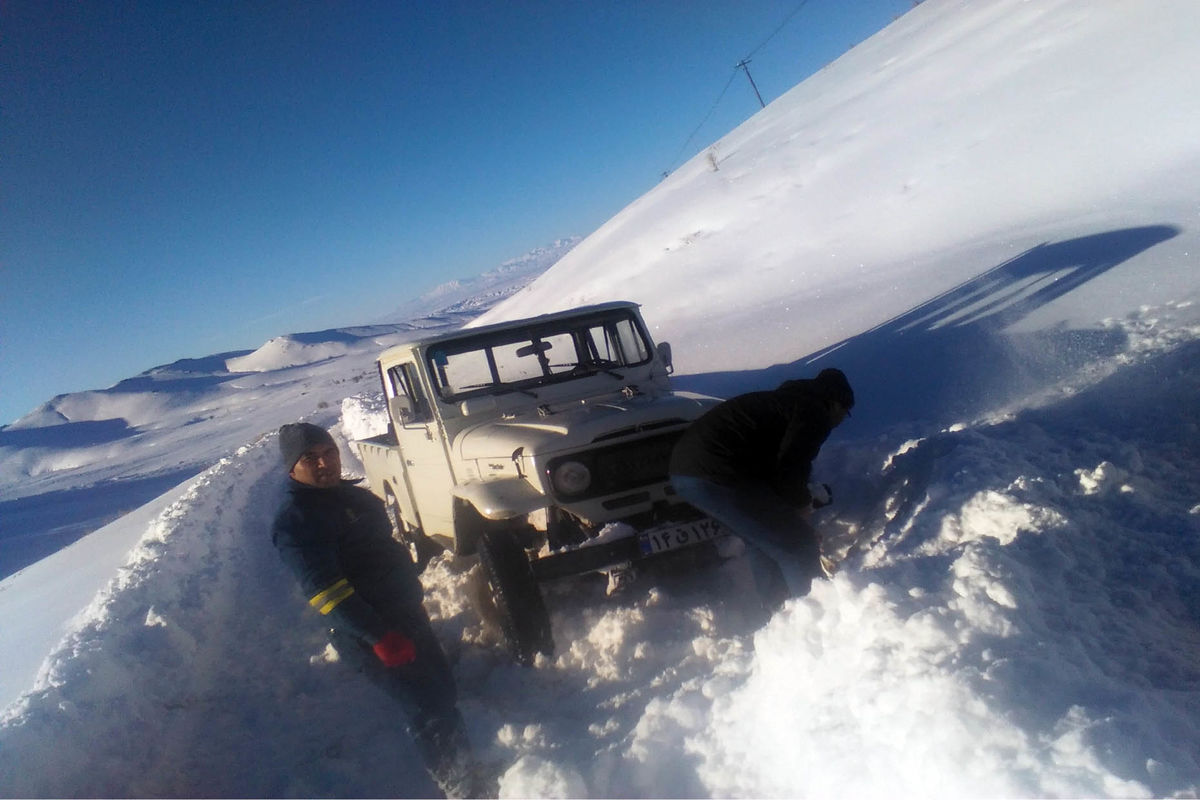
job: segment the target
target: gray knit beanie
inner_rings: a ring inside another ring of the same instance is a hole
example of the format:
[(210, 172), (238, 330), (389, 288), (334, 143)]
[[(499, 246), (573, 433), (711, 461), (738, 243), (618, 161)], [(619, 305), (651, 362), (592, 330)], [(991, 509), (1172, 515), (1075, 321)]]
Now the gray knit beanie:
[(301, 422), (285, 424), (279, 430), (279, 443), (282, 460), (286, 468), (290, 471), (302, 455), (312, 447), (323, 444), (336, 444), (332, 436), (324, 429), (314, 424)]

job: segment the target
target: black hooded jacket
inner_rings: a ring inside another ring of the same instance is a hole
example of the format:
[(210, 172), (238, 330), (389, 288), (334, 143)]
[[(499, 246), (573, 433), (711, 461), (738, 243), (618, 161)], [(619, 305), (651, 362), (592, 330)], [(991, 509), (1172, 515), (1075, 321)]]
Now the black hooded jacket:
[(346, 482), (335, 488), (314, 488), (289, 479), (288, 496), (281, 506), (272, 525), (272, 539), (283, 560), (297, 576), (312, 607), (330, 618), (330, 626), (358, 637), (373, 645), (390, 629), (412, 636), (415, 621), (423, 617), (423, 590), (408, 551), (392, 537), (392, 528), (382, 502), (370, 492)]
[(734, 397), (709, 410), (690, 426), (673, 450), (670, 466), (671, 475), (696, 477), (727, 486), (754, 484), (770, 487), (783, 499), (799, 507), (812, 501), (807, 486), (810, 478), (812, 463), (832, 429), (827, 393), (816, 380), (787, 380), (775, 390), (754, 392)]

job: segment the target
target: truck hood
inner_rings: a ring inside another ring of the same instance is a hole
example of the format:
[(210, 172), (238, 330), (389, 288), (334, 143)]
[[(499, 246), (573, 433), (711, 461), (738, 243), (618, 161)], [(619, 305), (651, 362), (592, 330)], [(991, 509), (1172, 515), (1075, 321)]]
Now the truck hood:
[(582, 447), (602, 437), (674, 421), (692, 421), (716, 402), (711, 398), (673, 394), (669, 395), (640, 395), (627, 399), (595, 401), (578, 401), (572, 404), (552, 405), (549, 413), (543, 415), (536, 412), (523, 413), (508, 419), (491, 420), (463, 431), (453, 446), (462, 459), (509, 459), (519, 447), (527, 457), (545, 456)]

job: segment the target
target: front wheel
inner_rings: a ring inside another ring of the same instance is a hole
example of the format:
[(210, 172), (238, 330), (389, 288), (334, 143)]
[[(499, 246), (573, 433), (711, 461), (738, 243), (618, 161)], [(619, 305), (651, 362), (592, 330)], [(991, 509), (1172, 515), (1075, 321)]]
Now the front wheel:
[(531, 664), (538, 652), (551, 656), (554, 648), (549, 616), (539, 587), (524, 549), (510, 532), (500, 527), (482, 531), (479, 541), (479, 553), (484, 574), (487, 580), (505, 639), (516, 660), (523, 664)]
[(441, 548), (424, 534), (420, 528), (408, 525), (403, 516), (398, 499), (390, 486), (385, 486), (385, 503), (388, 515), (394, 530), (394, 537), (408, 550), (410, 557), (417, 568), (418, 573), (422, 572), (434, 555), (440, 552)]

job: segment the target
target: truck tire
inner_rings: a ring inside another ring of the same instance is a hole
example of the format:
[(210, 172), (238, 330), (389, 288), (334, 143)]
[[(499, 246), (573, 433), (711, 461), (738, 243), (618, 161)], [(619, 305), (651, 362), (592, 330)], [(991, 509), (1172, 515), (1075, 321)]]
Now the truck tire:
[(532, 663), (537, 653), (552, 656), (554, 647), (549, 616), (539, 587), (524, 550), (512, 534), (502, 528), (491, 528), (481, 532), (478, 549), (482, 566), (508, 647), (517, 661), (527, 665)]
[(440, 552), (441, 548), (424, 534), (420, 528), (408, 525), (403, 516), (399, 502), (391, 487), (385, 485), (384, 493), (387, 513), (394, 529), (394, 536), (407, 550), (419, 573), (423, 572), (433, 556)]

